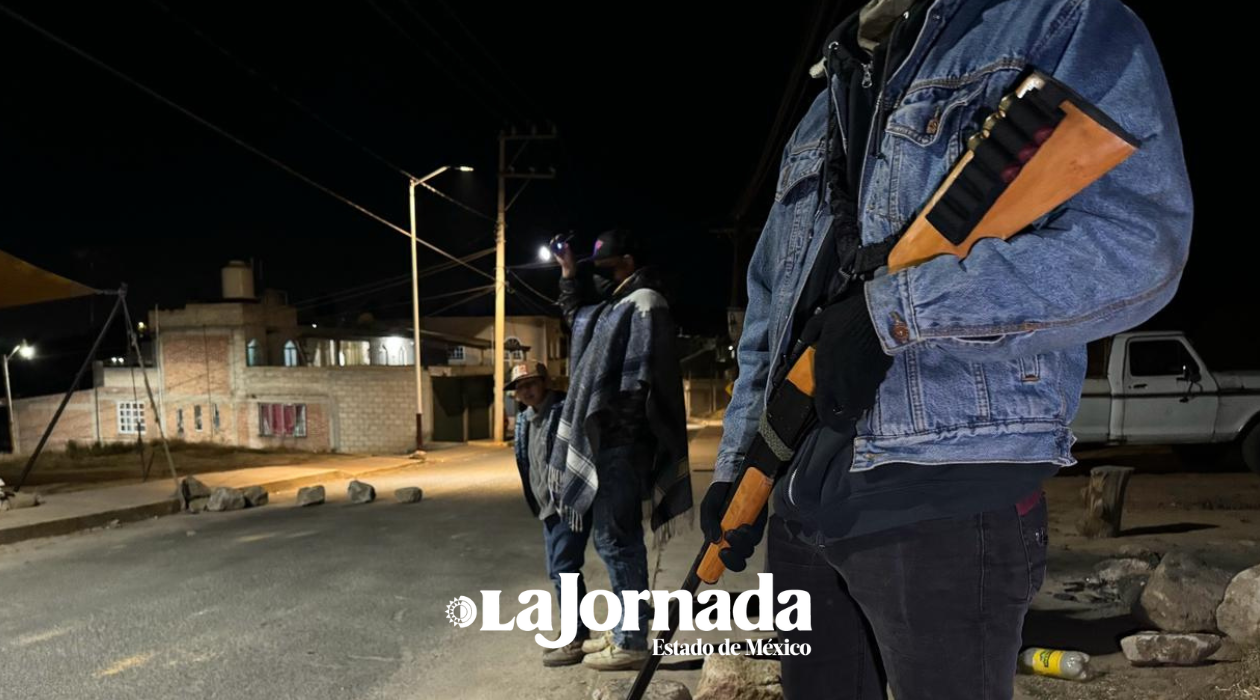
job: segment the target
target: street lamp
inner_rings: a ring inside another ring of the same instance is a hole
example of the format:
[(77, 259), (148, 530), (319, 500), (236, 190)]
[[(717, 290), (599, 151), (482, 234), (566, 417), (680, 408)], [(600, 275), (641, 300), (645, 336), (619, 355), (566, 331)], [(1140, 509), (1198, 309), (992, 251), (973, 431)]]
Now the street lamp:
[(10, 352), (0, 354), (3, 359), (0, 365), (3, 369), (6, 405), (8, 412), (9, 430), (11, 446), (11, 451), (14, 455), (19, 453), (19, 442), (16, 418), (12, 397), (9, 376), (9, 360), (17, 355), (24, 359), (29, 360), (34, 357), (35, 349), (23, 339), (20, 344), (14, 347)]
[(423, 402), (421, 351), (419, 289), (418, 275), (417, 224), (415, 194), (416, 187), (449, 170), (454, 169), (464, 173), (471, 173), (474, 169), (469, 166), (455, 166), (445, 165), (420, 178), (411, 178), (409, 186), (412, 285), (413, 299), (413, 341), (416, 393), (416, 447), (420, 450), (423, 446), (423, 428), (422, 424)]

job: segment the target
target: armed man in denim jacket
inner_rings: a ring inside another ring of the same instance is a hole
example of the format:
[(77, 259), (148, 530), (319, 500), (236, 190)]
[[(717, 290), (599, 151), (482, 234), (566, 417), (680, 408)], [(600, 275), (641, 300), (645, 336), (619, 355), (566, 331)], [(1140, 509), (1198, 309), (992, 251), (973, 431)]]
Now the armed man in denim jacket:
[[(783, 685), (788, 698), (884, 698), (886, 682), (899, 700), (1011, 698), (1024, 615), (1044, 576), (1047, 538), (1042, 481), (1073, 461), (1069, 425), (1077, 409), (1086, 367), (1086, 343), (1141, 324), (1169, 301), (1178, 287), (1189, 244), (1193, 206), (1174, 109), (1156, 49), (1139, 18), (1117, 0), (873, 0), (833, 31), (818, 57), (826, 84), (785, 148), (775, 201), (747, 272), (749, 301), (739, 352), (740, 372), (727, 413), (716, 473), (701, 510), (706, 537), (719, 539), (721, 506), (758, 427), (772, 377), (798, 338), (809, 332), (814, 346), (815, 409), (822, 424), (802, 443), (772, 496), (766, 563), (778, 588), (812, 591), (814, 632), (792, 632), (790, 641), (811, 643), (812, 655), (782, 659)], [(983, 239), (962, 259), (947, 254), (905, 269), (852, 278), (832, 230), (857, 231), (862, 247), (892, 243), (921, 210), (966, 149), (967, 140), (1017, 83), (1033, 69), (1057, 79), (1116, 121), (1141, 144), (1129, 159), (1010, 240)], [(736, 559), (749, 557), (767, 528), (765, 516), (756, 524), (725, 533)], [(828, 305), (837, 278), (850, 282), (850, 293)]]

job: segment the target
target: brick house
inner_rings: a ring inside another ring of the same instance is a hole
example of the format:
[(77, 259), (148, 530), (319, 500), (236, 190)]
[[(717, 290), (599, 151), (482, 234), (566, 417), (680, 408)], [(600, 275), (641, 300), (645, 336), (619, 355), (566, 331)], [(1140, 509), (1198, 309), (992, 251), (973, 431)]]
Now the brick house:
[[(150, 311), (145, 330), (152, 353), (143, 371), (133, 357), (96, 363), (92, 388), (75, 392), (50, 439), (49, 448), (62, 450), (69, 441), (92, 444), (133, 441), (139, 435), (156, 437), (142, 375), (147, 372), (168, 438), (252, 448), (276, 448), (363, 453), (403, 453), (415, 448), (415, 355), (410, 326), (392, 327), (323, 328), (298, 324), (297, 311), (273, 290), (254, 300), (250, 284), (230, 285), (226, 269), (223, 301), (189, 304), (180, 309)], [(491, 349), (492, 318), (433, 318), (422, 321), (425, 441), (489, 438), (493, 365)], [(542, 359), (559, 370), (568, 342), (562, 339), (559, 320), (546, 317), (510, 317), (507, 363), (527, 356)], [(60, 403), (61, 394), (14, 400), (22, 450), (31, 451)]]

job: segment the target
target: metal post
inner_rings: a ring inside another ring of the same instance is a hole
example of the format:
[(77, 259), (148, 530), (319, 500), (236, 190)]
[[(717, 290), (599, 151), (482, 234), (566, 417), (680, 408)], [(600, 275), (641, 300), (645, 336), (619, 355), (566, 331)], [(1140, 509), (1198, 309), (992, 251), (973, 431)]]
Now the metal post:
[(423, 418), (422, 353), (421, 338), (418, 266), (417, 226), (415, 188), (419, 181), (412, 178), (410, 183), (409, 192), (411, 243), (411, 261), (413, 308), (413, 336), (416, 395), (415, 426), (416, 434), (415, 444), (417, 450), (423, 449)]
[(124, 284), (118, 293), (117, 300), (88, 354), (73, 380), (32, 454), (29, 458), (13, 491), (19, 491), (32, 470), (71, 397), (76, 390), (87, 369), (94, 360), (106, 333), (117, 315), (125, 296), (126, 287)]
[(12, 398), (9, 374), (9, 357), (7, 353), (0, 352), (3, 363), (4, 384), (9, 426), (11, 454), (16, 455), (20, 453), (16, 416)]
[[(125, 302), (126, 291), (125, 286), (120, 293), (120, 303), (123, 308), (124, 317), (127, 329), (127, 336), (135, 353), (142, 372), (142, 376), (150, 406), (152, 407), (162, 446), (175, 487), (177, 493), (179, 493), (179, 487), (178, 478), (170, 451), (164, 428), (163, 418), (157, 405), (147, 374), (137, 335), (133, 326), (129, 310)], [(214, 410), (213, 403), (210, 404), (210, 411), (213, 431), (213, 418)], [(147, 481), (148, 471), (147, 465), (145, 471), (145, 478)]]

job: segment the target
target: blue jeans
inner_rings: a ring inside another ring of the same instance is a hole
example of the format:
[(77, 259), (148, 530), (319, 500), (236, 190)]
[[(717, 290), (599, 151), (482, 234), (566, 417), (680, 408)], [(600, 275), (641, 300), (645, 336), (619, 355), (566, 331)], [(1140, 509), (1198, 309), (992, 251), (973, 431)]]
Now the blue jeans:
[(811, 595), (812, 630), (779, 633), (782, 641), (811, 644), (811, 655), (781, 657), (782, 686), (787, 700), (884, 700), (887, 682), (897, 698), (945, 700), (1009, 700), (1012, 696), (1023, 621), (1031, 600), (1042, 583), (1046, 566), (1046, 509), (1044, 497), (1026, 510), (1012, 506), (971, 516), (936, 519), (817, 546), (794, 537), (786, 521), (777, 515), (768, 520), (766, 570), (774, 575), (775, 590), (807, 590)]
[[(578, 573), (577, 591), (579, 602), (587, 593), (586, 583), (581, 571), (583, 565), (589, 532), (575, 532), (568, 526), (567, 522), (556, 514), (552, 514), (543, 521), (545, 551), (548, 575), (556, 589), (558, 602), (560, 593), (561, 573)], [(576, 640), (586, 640), (589, 636), (589, 631), (579, 618)]]
[[(642, 488), (635, 464), (633, 447), (601, 450), (598, 464), (599, 485), (592, 507), (589, 529), (593, 531), (595, 548), (608, 570), (612, 591), (620, 598), (623, 590), (648, 591), (647, 551), (645, 547), (641, 498)], [(649, 625), (648, 605), (641, 601), (638, 606), (639, 630), (629, 631), (623, 629), (624, 616), (613, 629), (614, 641), (620, 647), (631, 650), (646, 650)]]

